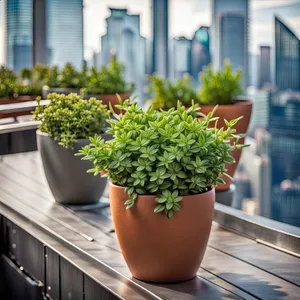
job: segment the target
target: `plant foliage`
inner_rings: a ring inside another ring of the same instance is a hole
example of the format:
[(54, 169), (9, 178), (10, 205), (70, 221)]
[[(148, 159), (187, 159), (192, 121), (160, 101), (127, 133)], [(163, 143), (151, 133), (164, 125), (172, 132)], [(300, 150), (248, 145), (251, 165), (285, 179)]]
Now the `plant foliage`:
[(171, 80), (165, 79), (154, 74), (149, 77), (149, 84), (148, 88), (154, 99), (153, 104), (155, 109), (169, 109), (176, 106), (179, 99), (183, 105), (190, 106), (191, 102), (192, 99), (197, 102), (199, 102), (198, 96), (196, 91), (193, 86), (192, 78), (187, 74), (186, 74), (181, 78), (173, 82)]
[[(226, 128), (209, 128), (209, 123), (217, 120), (213, 116), (217, 107), (201, 120), (193, 117), (197, 114), (198, 108), (194, 104), (187, 110), (178, 102), (177, 109), (173, 108), (167, 111), (156, 111), (152, 105), (145, 113), (135, 102), (131, 106), (128, 99), (117, 108), (123, 109), (126, 113), (108, 121), (111, 126), (108, 132), (113, 133), (114, 139), (110, 141), (105, 141), (98, 136), (90, 138), (91, 144), (81, 149), (79, 155), (84, 155), (83, 159), (92, 161), (95, 167), (88, 171), (97, 175), (102, 170), (106, 170), (108, 176), (114, 184), (125, 187), (130, 197), (125, 203), (127, 208), (131, 208), (139, 195), (157, 195), (156, 201), (157, 205), (154, 212), (165, 212), (169, 219), (173, 213), (180, 210), (180, 202), (185, 195), (196, 194), (206, 192), (214, 185), (225, 183), (221, 178), (226, 171), (224, 163), (231, 163), (235, 160), (229, 153), (236, 148), (241, 148), (245, 146), (237, 144), (240, 136), (235, 134), (233, 127), (239, 119), (226, 122)], [(235, 139), (233, 147), (229, 143), (231, 139)]]
[(232, 70), (231, 63), (227, 60), (225, 60), (224, 65), (224, 71), (221, 70), (214, 73), (210, 64), (207, 68), (206, 68), (201, 77), (202, 83), (203, 84), (200, 93), (201, 104), (210, 105), (217, 105), (215, 104), (224, 105), (234, 104), (234, 98), (243, 92), (240, 84), (242, 73), (239, 69), (235, 74)]
[(85, 100), (76, 94), (62, 95), (52, 93), (47, 96), (47, 99), (51, 102), (45, 106), (40, 105), (41, 98), (37, 98), (38, 105), (34, 112), (34, 119), (42, 122), (38, 128), (43, 132), (54, 138), (59, 144), (66, 148), (72, 148), (77, 139), (84, 139), (96, 134), (100, 134), (104, 132), (106, 120), (108, 116), (107, 105), (103, 105), (101, 100), (96, 100), (96, 98), (90, 98), (89, 100)]
[(86, 88), (86, 92), (91, 95), (96, 94), (114, 94), (131, 93), (134, 89), (134, 83), (127, 83), (124, 78), (124, 74), (125, 68), (123, 64), (119, 63), (116, 59), (112, 59), (108, 66), (103, 66), (99, 72), (94, 68), (91, 69), (88, 75), (87, 83)]
[(3, 66), (1, 66), (0, 69), (0, 97), (12, 97), (17, 96), (19, 88), (18, 86), (17, 77), (14, 72), (8, 69)]

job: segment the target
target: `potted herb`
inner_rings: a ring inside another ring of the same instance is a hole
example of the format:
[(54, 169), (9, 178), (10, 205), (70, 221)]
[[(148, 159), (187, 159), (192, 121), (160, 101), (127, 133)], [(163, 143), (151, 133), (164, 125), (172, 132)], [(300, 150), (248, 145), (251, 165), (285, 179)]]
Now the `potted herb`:
[(167, 111), (156, 111), (152, 105), (145, 112), (135, 104), (130, 105), (129, 100), (117, 107), (126, 113), (108, 121), (111, 126), (110, 132), (115, 139), (106, 142), (98, 136), (90, 138), (91, 144), (83, 147), (80, 153), (85, 159), (93, 162), (94, 166), (90, 171), (96, 175), (104, 169), (110, 180), (110, 196), (111, 210), (117, 236), (125, 259), (134, 277), (142, 280), (154, 282), (176, 282), (190, 279), (195, 276), (204, 254), (209, 236), (214, 211), (215, 185), (223, 183), (222, 177), (225, 171), (225, 164), (233, 161), (230, 151), (243, 145), (230, 145), (228, 141), (235, 137), (235, 130), (231, 128), (238, 120), (229, 121), (225, 129), (210, 128), (209, 124), (214, 121), (215, 109), (202, 120), (193, 117), (198, 111), (194, 104), (187, 110), (179, 104), (176, 111), (174, 107)]
[(67, 63), (61, 71), (59, 69), (57, 66), (52, 67), (49, 71), (44, 81), (45, 85), (43, 88), (43, 97), (46, 98), (48, 94), (55, 92), (59, 94), (80, 93), (80, 89), (85, 87), (87, 79), (87, 70), (85, 66), (82, 71), (78, 71), (74, 68), (72, 64)]
[(1, 65), (0, 70), (0, 104), (7, 104), (15, 102), (19, 102), (17, 101), (19, 90), (19, 86), (16, 74), (12, 71), (8, 69)]
[(40, 98), (37, 99), (38, 105), (34, 112), (34, 119), (40, 121), (39, 129), (37, 132), (37, 142), (46, 176), (51, 190), (56, 201), (65, 204), (85, 204), (98, 202), (104, 190), (106, 183), (106, 179), (96, 178), (90, 178), (86, 172), (92, 165), (90, 162), (81, 160), (73, 155), (81, 148), (89, 143), (88, 137), (95, 134), (99, 135), (102, 139), (106, 140), (110, 138), (110, 134), (105, 134), (105, 125), (108, 114), (107, 108), (101, 101), (94, 98), (86, 100), (75, 94), (66, 95), (53, 93), (46, 96), (50, 103), (45, 106), (40, 105)]
[(173, 82), (171, 80), (165, 79), (154, 74), (149, 77), (149, 84), (148, 89), (153, 98), (151, 102), (154, 106), (155, 109), (169, 109), (176, 106), (178, 99), (184, 105), (188, 107), (191, 106), (192, 99), (197, 102), (199, 102), (198, 95), (193, 86), (193, 82), (191, 77), (186, 73), (182, 78), (178, 79)]
[(119, 102), (117, 95), (118, 94), (120, 99), (125, 100), (129, 98), (134, 89), (134, 83), (127, 83), (124, 78), (124, 73), (125, 67), (121, 64), (113, 57), (109, 65), (107, 66), (103, 66), (99, 73), (94, 67), (90, 71), (87, 79), (87, 83), (85, 91), (89, 96), (93, 96), (103, 101), (107, 105), (111, 104), (114, 108)]
[[(202, 83), (202, 87), (200, 93), (201, 112), (205, 114), (213, 110), (214, 106), (218, 104), (218, 109), (214, 115), (220, 119), (210, 125), (220, 128), (226, 126), (226, 120), (234, 119), (243, 116), (243, 118), (232, 128), (236, 129), (237, 133), (246, 133), (250, 122), (252, 109), (252, 102), (249, 100), (242, 100), (239, 96), (242, 92), (241, 84), (240, 83), (242, 74), (240, 70), (235, 73), (232, 70), (230, 62), (227, 59), (224, 63), (223, 72), (222, 70), (215, 72), (212, 71), (212, 67), (208, 66), (203, 73), (201, 77)], [(237, 149), (231, 153), (235, 160), (234, 164), (226, 165), (227, 173), (231, 176), (224, 178), (226, 184), (217, 186), (216, 190), (221, 191), (228, 190), (240, 159), (242, 149)], [(244, 142), (244, 137), (239, 141), (242, 145)]]

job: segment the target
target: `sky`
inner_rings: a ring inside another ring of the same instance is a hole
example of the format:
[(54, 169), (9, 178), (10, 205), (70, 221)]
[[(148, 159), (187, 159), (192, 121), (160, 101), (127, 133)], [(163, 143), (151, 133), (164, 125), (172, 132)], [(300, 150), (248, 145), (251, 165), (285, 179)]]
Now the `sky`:
[[(84, 30), (85, 42), (85, 58), (89, 59), (94, 51), (98, 51), (101, 47), (100, 42), (100, 36), (106, 33), (105, 18), (109, 16), (109, 11), (108, 7), (123, 8), (128, 8), (128, 11), (133, 14), (140, 14), (141, 28), (141, 34), (147, 38), (151, 37), (151, 0), (84, 0), (84, 18), (85, 26)], [(251, 0), (250, 23), (250, 52), (256, 54), (260, 44), (273, 45), (274, 30), (273, 19), (274, 13), (278, 14), (293, 30), (300, 38), (300, 0)], [(173, 37), (183, 35), (191, 39), (194, 32), (202, 25), (210, 25), (211, 21), (210, 0), (169, 0), (169, 7), (170, 13), (169, 26), (170, 36)], [(3, 21), (2, 10), (3, 1), (0, 0), (0, 65), (3, 61)]]

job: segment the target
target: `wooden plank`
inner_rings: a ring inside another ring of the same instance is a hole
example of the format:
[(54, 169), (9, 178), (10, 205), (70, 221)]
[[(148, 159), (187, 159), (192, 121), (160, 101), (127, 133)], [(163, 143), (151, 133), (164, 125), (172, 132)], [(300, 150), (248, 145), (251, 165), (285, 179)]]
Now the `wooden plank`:
[(212, 233), (209, 242), (210, 246), (238, 259), (246, 262), (275, 275), (296, 285), (300, 286), (300, 259), (296, 257), (257, 243), (255, 241), (227, 231), (223, 229), (213, 226)]
[(300, 292), (300, 288), (284, 280), (264, 271), (242, 261), (214, 249), (208, 247), (202, 263), (202, 267), (209, 272), (239, 288), (255, 297), (262, 299), (299, 299)]
[(56, 300), (60, 299), (60, 266), (59, 255), (54, 251), (51, 248), (45, 247), (46, 256), (45, 259), (45, 282), (46, 285), (45, 288), (47, 296), (53, 298), (51, 299)]

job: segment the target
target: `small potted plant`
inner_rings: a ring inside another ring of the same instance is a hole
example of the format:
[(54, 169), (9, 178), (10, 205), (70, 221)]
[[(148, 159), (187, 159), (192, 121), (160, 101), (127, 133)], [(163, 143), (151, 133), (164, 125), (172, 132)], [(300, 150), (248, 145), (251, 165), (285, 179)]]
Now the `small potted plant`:
[(0, 104), (7, 104), (17, 102), (17, 99), (19, 91), (19, 86), (18, 82), (17, 77), (14, 72), (8, 69), (1, 65), (0, 70)]
[[(106, 105), (102, 105), (102, 101), (92, 98), (86, 101), (76, 94), (65, 95), (53, 93), (46, 96), (50, 102), (47, 106), (38, 105), (34, 112), (34, 119), (40, 121), (39, 129), (37, 132), (37, 140), (38, 148), (40, 152), (45, 173), (48, 183), (56, 201), (65, 204), (90, 204), (98, 202), (104, 190), (106, 183), (106, 179), (96, 178), (91, 178), (86, 174), (86, 170), (90, 169), (92, 165), (89, 161), (81, 161), (78, 157), (74, 156), (81, 148), (89, 143), (88, 137), (95, 134), (99, 135), (102, 139), (106, 140), (110, 138), (109, 134), (104, 133), (106, 128), (105, 126), (108, 113)], [(36, 101), (40, 104), (40, 97)]]
[(102, 100), (104, 104), (108, 105), (111, 104), (113, 108), (119, 103), (118, 97), (124, 100), (129, 99), (130, 96), (134, 89), (134, 84), (126, 82), (123, 75), (125, 68), (122, 64), (118, 63), (116, 59), (113, 57), (109, 65), (102, 67), (101, 71), (97, 72), (96, 68), (92, 68), (88, 76), (85, 92), (88, 96), (92, 96)]
[[(225, 59), (223, 71), (213, 72), (212, 67), (209, 65), (201, 75), (202, 87), (200, 91), (200, 98), (201, 112), (206, 114), (213, 110), (214, 106), (218, 104), (218, 109), (214, 115), (219, 118), (216, 122), (211, 123), (211, 126), (217, 126), (218, 129), (226, 126), (226, 120), (234, 119), (242, 116), (243, 118), (237, 123), (233, 127), (239, 134), (246, 133), (250, 122), (252, 109), (252, 101), (241, 99), (242, 90), (240, 82), (242, 74), (240, 70), (235, 73), (233, 72), (229, 61)], [(217, 186), (216, 190), (221, 191), (228, 190), (240, 159), (242, 149), (237, 149), (231, 153), (236, 163), (230, 164), (226, 164), (227, 173), (231, 176), (224, 178), (226, 184)], [(239, 141), (242, 145), (244, 142), (244, 137)]]
[(45, 84), (43, 88), (43, 97), (46, 98), (48, 94), (55, 92), (59, 94), (80, 93), (80, 89), (85, 87), (87, 83), (87, 69), (85, 66), (82, 71), (78, 71), (74, 68), (72, 64), (67, 63), (61, 71), (59, 69), (57, 66), (52, 67), (47, 74), (44, 81)]
[(197, 91), (194, 89), (193, 84), (192, 78), (186, 73), (182, 78), (178, 79), (173, 82), (171, 80), (165, 79), (155, 74), (149, 77), (149, 84), (148, 89), (150, 93), (153, 97), (153, 99), (149, 101), (152, 105), (153, 104), (155, 109), (162, 109), (166, 110), (176, 106), (178, 100), (187, 107), (191, 106), (193, 99), (195, 102), (199, 102), (198, 95)]
[(97, 136), (90, 139), (91, 144), (84, 147), (79, 151), (84, 158), (93, 162), (94, 166), (90, 171), (96, 175), (103, 170), (110, 179), (110, 196), (111, 210), (117, 236), (124, 257), (134, 277), (145, 281), (156, 282), (176, 282), (190, 279), (195, 276), (204, 254), (209, 236), (214, 211), (215, 185), (223, 183), (222, 177), (225, 171), (225, 163), (234, 161), (229, 151), (244, 145), (230, 145), (228, 141), (235, 137), (235, 130), (231, 128), (238, 120), (228, 121), (225, 129), (210, 128), (209, 124), (214, 121), (215, 109), (202, 120), (193, 117), (198, 111), (194, 104), (188, 109), (180, 105), (167, 111), (156, 111), (152, 105), (145, 112), (136, 104), (131, 105), (127, 99), (123, 104), (118, 106), (125, 114), (109, 121), (114, 139), (106, 141)]

